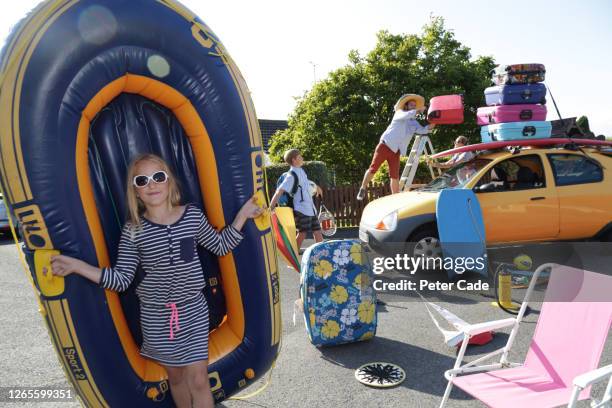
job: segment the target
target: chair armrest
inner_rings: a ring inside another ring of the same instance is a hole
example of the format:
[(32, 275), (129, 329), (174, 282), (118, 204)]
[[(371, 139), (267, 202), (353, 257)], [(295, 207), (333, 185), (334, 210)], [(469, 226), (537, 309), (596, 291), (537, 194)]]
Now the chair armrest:
[(466, 334), (472, 336), (489, 331), (511, 326), (512, 326), (516, 323), (516, 319), (512, 318), (503, 319), (487, 322), (475, 324), (464, 327), (462, 331)]
[(595, 383), (604, 379), (609, 376), (612, 376), (612, 364), (588, 372), (580, 375), (574, 378), (573, 382), (574, 386), (577, 386), (583, 389)]

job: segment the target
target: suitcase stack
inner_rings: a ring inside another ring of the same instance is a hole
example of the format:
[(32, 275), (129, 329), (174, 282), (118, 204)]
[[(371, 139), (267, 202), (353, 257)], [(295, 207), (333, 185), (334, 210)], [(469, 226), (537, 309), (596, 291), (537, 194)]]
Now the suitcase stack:
[(477, 124), (482, 125), (481, 132), (482, 143), (502, 140), (537, 139), (550, 137), (552, 128), (550, 122), (545, 121), (547, 112), (546, 105), (546, 88), (543, 83), (545, 76), (545, 67), (541, 64), (516, 64), (500, 66), (492, 73), (492, 79), (495, 85), (485, 90), (486, 107), (479, 108), (477, 112)]

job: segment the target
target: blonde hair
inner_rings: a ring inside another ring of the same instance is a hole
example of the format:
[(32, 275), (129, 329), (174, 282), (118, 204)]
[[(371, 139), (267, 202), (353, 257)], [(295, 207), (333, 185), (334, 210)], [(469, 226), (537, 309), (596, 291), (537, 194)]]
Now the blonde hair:
[(291, 166), (293, 165), (293, 161), (299, 154), (300, 156), (300, 151), (297, 149), (290, 149), (285, 152), (283, 158), (285, 162)]
[(144, 203), (138, 197), (136, 193), (136, 188), (133, 183), (133, 179), (137, 175), (135, 170), (137, 165), (141, 162), (146, 161), (154, 162), (160, 166), (161, 170), (165, 171), (168, 175), (168, 184), (169, 188), (168, 201), (169, 208), (180, 205), (181, 196), (179, 187), (175, 177), (168, 165), (161, 157), (153, 154), (144, 154), (134, 158), (128, 167), (126, 183), (126, 188), (128, 208), (128, 221), (131, 225), (132, 229), (137, 229), (141, 227), (140, 216), (144, 213), (145, 209)]

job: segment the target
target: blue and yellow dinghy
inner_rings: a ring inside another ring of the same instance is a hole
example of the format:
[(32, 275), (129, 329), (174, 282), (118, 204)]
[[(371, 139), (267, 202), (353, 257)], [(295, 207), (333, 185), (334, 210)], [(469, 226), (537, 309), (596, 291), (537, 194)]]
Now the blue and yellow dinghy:
[[(23, 228), (26, 256), (52, 340), (68, 376), (86, 406), (96, 407), (137, 406), (172, 406), (164, 368), (140, 356), (139, 304), (134, 291), (138, 278), (126, 292), (118, 294), (73, 274), (64, 279), (41, 274), (53, 253), (60, 252), (100, 266), (113, 264), (120, 233), (126, 214), (125, 179), (127, 164), (135, 155), (152, 152), (166, 159), (179, 179), (184, 201), (199, 204), (215, 227), (220, 228), (233, 219), (241, 205), (255, 193), (263, 197), (264, 175), (260, 132), (248, 89), (239, 71), (214, 33), (191, 12), (173, 0), (56, 0), (43, 2), (14, 28), (0, 56), (0, 169), (3, 195)], [(268, 370), (278, 352), (281, 331), (278, 275), (274, 242), (268, 215), (245, 226), (245, 239), (231, 254), (218, 258), (204, 251), (200, 255), (208, 281), (206, 294), (211, 309), (210, 378), (215, 401), (220, 401), (253, 382)]]

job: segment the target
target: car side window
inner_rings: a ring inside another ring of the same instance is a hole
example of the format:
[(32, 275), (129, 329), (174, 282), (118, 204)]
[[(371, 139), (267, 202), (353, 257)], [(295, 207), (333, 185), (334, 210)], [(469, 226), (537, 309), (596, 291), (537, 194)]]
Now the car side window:
[(481, 178), (476, 186), (478, 191), (485, 192), (500, 192), (515, 191), (529, 189), (542, 188), (546, 186), (542, 162), (538, 154), (510, 158), (497, 164)]
[(598, 162), (591, 158), (588, 158), (582, 155), (572, 154), (549, 154), (548, 157), (552, 167), (556, 185), (561, 186), (600, 182), (603, 180), (603, 172), (601, 166)]

